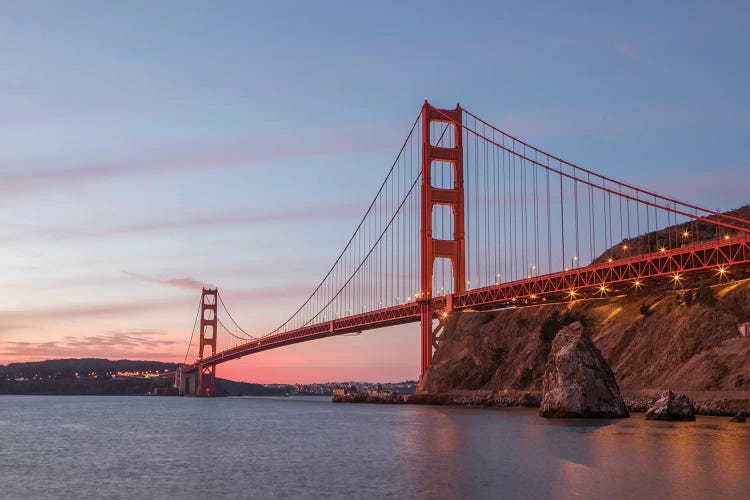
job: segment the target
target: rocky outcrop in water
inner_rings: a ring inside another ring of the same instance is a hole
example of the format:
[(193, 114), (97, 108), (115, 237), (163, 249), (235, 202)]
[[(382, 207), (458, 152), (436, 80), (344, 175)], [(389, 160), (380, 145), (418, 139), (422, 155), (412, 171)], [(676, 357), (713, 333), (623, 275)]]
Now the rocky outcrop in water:
[(596, 347), (585, 327), (578, 321), (559, 331), (553, 341), (546, 366), (543, 383), (543, 396), (540, 408), (540, 415), (544, 417), (630, 417), (619, 390), (614, 374), (602, 355)]
[(685, 394), (678, 396), (670, 390), (663, 393), (661, 398), (656, 401), (652, 407), (647, 410), (645, 418), (649, 420), (691, 421), (695, 421), (695, 409), (689, 398)]
[(746, 419), (743, 413), (742, 412), (738, 412), (737, 414), (733, 416), (730, 420), (730, 422), (735, 423), (745, 423)]
[(372, 403), (395, 404), (406, 403), (406, 396), (392, 391), (384, 390), (378, 386), (379, 389), (363, 391), (359, 391), (356, 386), (348, 386), (346, 387), (338, 387), (333, 390), (332, 402), (337, 403), (347, 402), (348, 403)]

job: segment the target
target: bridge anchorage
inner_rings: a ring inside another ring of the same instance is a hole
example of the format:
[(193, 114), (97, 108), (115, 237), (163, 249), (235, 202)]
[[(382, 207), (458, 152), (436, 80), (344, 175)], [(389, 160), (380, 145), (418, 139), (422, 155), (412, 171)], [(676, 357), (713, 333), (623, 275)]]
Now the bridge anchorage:
[[(691, 286), (701, 281), (713, 283), (750, 275), (750, 210), (722, 213), (679, 201), (596, 173), (541, 150), (498, 129), (462, 107), (439, 109), (425, 101), (385, 178), (350, 239), (320, 282), (299, 308), (274, 330), (261, 336), (250, 335), (233, 320), (217, 289), (203, 289), (199, 308), (200, 334), (196, 343), (191, 342), (176, 381), (182, 394), (215, 395), (216, 365), (251, 354), (296, 343), (420, 321), (420, 383), (428, 371), (451, 311), (519, 306), (628, 293), (642, 289)], [(186, 362), (194, 346), (194, 362)]]

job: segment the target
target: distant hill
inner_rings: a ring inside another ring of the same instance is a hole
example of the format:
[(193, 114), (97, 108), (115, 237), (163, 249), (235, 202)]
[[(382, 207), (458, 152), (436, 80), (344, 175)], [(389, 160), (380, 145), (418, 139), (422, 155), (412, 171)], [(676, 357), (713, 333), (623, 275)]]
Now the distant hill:
[(174, 372), (181, 364), (155, 361), (129, 360), (111, 360), (99, 358), (70, 358), (68, 359), (56, 359), (32, 362), (12, 363), (4, 366), (0, 364), (0, 378), (4, 374), (11, 374), (15, 377), (31, 378), (35, 375), (39, 376), (59, 378), (74, 377), (76, 373), (80, 374), (95, 374), (102, 378), (108, 374), (112, 375), (118, 373), (153, 373)]
[[(174, 378), (170, 375), (181, 365), (156, 361), (120, 360), (110, 360), (98, 358), (83, 358), (79, 359), (60, 359), (0, 365), (0, 395), (144, 395), (158, 388), (171, 388)], [(309, 396), (330, 396), (335, 387), (341, 385), (355, 385), (364, 390), (377, 387), (376, 383), (360, 382), (305, 384), (261, 384), (241, 382), (217, 378), (217, 394), (221, 396)], [(413, 393), (417, 381), (406, 381), (400, 383), (382, 384), (382, 388), (402, 393)]]
[[(122, 360), (111, 360), (96, 358), (82, 358), (80, 359), (61, 359), (0, 365), (0, 394), (29, 395), (144, 395), (156, 388), (170, 387), (173, 383), (173, 378), (169, 374), (174, 372), (180, 365), (176, 363), (168, 363), (156, 361)], [(217, 379), (217, 393), (221, 395), (239, 395), (266, 396), (283, 395), (289, 391), (286, 387), (267, 387), (262, 385)]]

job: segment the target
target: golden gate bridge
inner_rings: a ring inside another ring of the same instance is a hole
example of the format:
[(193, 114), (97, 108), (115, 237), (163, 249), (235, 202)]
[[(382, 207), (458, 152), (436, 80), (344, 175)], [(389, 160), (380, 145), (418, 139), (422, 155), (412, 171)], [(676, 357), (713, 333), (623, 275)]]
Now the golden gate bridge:
[[(689, 281), (744, 275), (750, 268), (750, 219), (686, 203), (604, 176), (545, 152), (493, 126), (459, 105), (454, 109), (439, 109), (425, 101), (385, 178), (352, 235), (330, 269), (299, 308), (272, 331), (258, 337), (247, 333), (230, 315), (217, 289), (203, 289), (184, 364), (175, 374), (181, 394), (215, 395), (216, 365), (262, 351), (317, 339), (414, 322), (421, 323), (421, 380), (428, 369), (446, 319), (453, 310), (500, 308), (630, 292), (646, 287), (682, 286)], [(193, 361), (189, 357), (192, 349), (198, 349)]]

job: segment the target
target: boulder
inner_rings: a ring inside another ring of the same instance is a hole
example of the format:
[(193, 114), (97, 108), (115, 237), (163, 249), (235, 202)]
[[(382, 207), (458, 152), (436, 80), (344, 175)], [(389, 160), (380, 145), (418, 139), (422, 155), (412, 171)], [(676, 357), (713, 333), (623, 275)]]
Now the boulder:
[(365, 397), (365, 402), (370, 403), (376, 403), (397, 404), (406, 402), (406, 397), (393, 391), (384, 390), (379, 386), (376, 390), (368, 390)]
[(358, 391), (357, 387), (352, 385), (353, 386), (338, 387), (334, 388), (332, 398), (332, 403), (339, 403), (343, 402), (352, 403), (365, 402), (367, 395), (365, 392)]
[(742, 412), (738, 412), (737, 414), (730, 419), (730, 422), (737, 423), (745, 423), (746, 419)]
[(667, 390), (666, 392), (662, 393), (661, 397), (647, 410), (645, 418), (649, 420), (691, 421), (695, 421), (695, 409), (689, 398), (685, 395), (676, 396), (671, 390)]
[(620, 418), (629, 417), (629, 413), (621, 395), (613, 373), (607, 362), (594, 344), (586, 328), (579, 322), (574, 322), (558, 332), (552, 344), (545, 368), (543, 379), (543, 396), (540, 407), (540, 416), (545, 417), (579, 417)]

